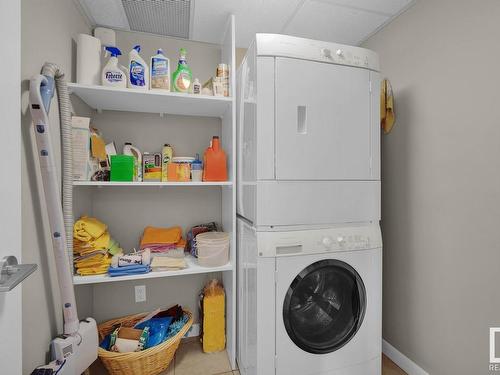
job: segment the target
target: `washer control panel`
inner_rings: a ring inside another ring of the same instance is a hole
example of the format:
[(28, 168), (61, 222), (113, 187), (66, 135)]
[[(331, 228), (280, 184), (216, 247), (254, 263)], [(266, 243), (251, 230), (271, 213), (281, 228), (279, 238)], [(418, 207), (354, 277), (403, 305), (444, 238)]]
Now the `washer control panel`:
[(381, 233), (378, 224), (365, 224), (367, 225), (349, 226), (339, 226), (323, 229), (302, 230), (298, 231), (268, 232), (257, 232), (258, 240), (259, 256), (266, 256), (270, 257), (298, 255), (302, 254), (321, 253), (343, 251), (367, 250), (382, 247)]

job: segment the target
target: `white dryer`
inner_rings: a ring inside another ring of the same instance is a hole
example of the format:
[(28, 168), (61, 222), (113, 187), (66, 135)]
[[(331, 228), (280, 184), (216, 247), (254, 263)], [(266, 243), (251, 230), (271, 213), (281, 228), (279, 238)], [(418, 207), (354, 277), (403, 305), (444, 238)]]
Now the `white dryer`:
[(378, 55), (368, 49), (289, 36), (272, 34), (257, 34), (238, 71), (237, 102), (237, 140), (238, 162), (237, 214), (259, 227), (298, 225), (320, 225), (353, 222), (379, 221), (380, 215), (380, 82)]
[(274, 232), (257, 231), (251, 224), (240, 218), (238, 222), (239, 317), (238, 324), (238, 360), (241, 375), (381, 375), (382, 241), (378, 224), (345, 225), (313, 230), (301, 230)]

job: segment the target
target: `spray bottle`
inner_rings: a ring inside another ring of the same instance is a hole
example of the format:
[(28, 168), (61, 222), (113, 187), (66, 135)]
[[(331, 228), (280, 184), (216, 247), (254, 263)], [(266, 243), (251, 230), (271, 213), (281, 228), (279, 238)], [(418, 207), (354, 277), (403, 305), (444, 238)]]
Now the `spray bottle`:
[(139, 55), (140, 49), (140, 45), (136, 45), (129, 53), (129, 72), (128, 87), (133, 88), (147, 90), (149, 89), (149, 68), (143, 58)]
[(177, 92), (181, 92), (188, 93), (191, 85), (192, 79), (192, 73), (186, 61), (186, 51), (183, 47), (180, 50), (180, 56), (177, 69), (173, 74), (172, 78), (172, 82), (173, 90)]
[(105, 56), (107, 56), (108, 52), (111, 54), (111, 57), (107, 63), (103, 68), (101, 78), (103, 86), (107, 86), (125, 88), (127, 84), (125, 69), (124, 67), (118, 66), (118, 56), (121, 55), (121, 51), (115, 47), (107, 46), (105, 48), (106, 52)]

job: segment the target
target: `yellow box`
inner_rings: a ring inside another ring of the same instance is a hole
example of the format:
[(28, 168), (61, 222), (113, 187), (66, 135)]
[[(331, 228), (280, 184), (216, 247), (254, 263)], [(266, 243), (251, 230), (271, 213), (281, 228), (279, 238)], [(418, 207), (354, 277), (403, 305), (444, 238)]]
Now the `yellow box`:
[(221, 351), (225, 349), (226, 340), (225, 331), (225, 295), (223, 287), (216, 281), (212, 281), (204, 288), (203, 307), (203, 333), (202, 338), (203, 350), (205, 353), (209, 353)]

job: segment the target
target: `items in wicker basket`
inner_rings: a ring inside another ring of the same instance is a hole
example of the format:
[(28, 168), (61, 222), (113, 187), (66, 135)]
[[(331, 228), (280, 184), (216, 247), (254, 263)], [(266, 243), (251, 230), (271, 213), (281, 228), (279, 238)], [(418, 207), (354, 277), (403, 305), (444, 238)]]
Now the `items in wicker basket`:
[[(174, 356), (182, 338), (191, 327), (193, 321), (191, 312), (182, 309), (179, 305), (153, 315), (153, 319), (165, 317), (166, 313), (172, 314), (173, 320), (168, 329), (167, 334), (162, 342), (154, 346), (138, 352), (120, 353), (109, 351), (99, 346), (99, 356), (110, 375), (132, 375), (136, 374), (147, 375), (156, 375), (167, 369)], [(130, 327), (134, 327), (150, 314), (145, 313), (127, 316), (102, 323), (98, 326), (100, 338), (103, 341), (117, 326)]]

